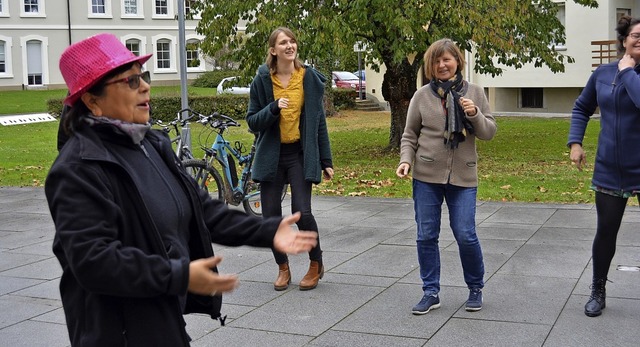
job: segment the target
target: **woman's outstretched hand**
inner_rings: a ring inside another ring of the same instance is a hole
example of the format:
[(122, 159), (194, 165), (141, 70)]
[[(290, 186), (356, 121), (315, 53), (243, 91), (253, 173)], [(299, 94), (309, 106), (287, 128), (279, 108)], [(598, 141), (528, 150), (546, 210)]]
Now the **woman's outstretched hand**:
[(190, 262), (189, 267), (189, 276), (188, 291), (195, 294), (204, 295), (209, 295), (213, 296), (223, 293), (232, 291), (238, 286), (239, 282), (237, 275), (231, 274), (220, 274), (213, 271), (212, 269), (218, 265), (222, 261), (222, 257), (218, 256), (213, 257), (198, 259)]
[(283, 218), (273, 239), (273, 247), (278, 251), (283, 253), (296, 254), (310, 251), (317, 243), (317, 233), (309, 231), (297, 231), (292, 228), (291, 225), (298, 221), (301, 213), (297, 212), (294, 214)]

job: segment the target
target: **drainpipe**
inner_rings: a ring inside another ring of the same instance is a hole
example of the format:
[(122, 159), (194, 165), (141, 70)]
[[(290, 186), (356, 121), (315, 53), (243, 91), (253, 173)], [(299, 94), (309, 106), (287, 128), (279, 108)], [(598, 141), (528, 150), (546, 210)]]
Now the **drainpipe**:
[(70, 46), (72, 44), (71, 31), (71, 25), (70, 6), (70, 0), (67, 0), (67, 6), (68, 24), (68, 42)]

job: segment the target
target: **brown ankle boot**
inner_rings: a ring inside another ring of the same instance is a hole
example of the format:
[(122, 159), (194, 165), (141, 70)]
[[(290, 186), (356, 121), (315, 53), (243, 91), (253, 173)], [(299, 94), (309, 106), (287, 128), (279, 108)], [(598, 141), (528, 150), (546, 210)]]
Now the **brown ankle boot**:
[(310, 290), (316, 288), (318, 281), (322, 278), (324, 273), (324, 269), (323, 265), (321, 261), (314, 261), (312, 260), (308, 271), (301, 281), (299, 285), (299, 290)]
[(274, 283), (274, 288), (276, 291), (280, 291), (285, 290), (287, 289), (291, 281), (291, 274), (288, 262), (283, 264), (279, 264), (279, 273), (277, 278), (275, 282)]

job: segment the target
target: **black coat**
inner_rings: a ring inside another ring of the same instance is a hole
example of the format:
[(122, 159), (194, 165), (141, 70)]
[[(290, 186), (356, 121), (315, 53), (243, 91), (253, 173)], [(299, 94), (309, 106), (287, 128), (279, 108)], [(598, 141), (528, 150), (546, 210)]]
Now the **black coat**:
[[(60, 291), (72, 346), (187, 346), (189, 342), (182, 313), (208, 313), (214, 319), (220, 317), (221, 298), (188, 294), (184, 312), (178, 299), (187, 293), (189, 259), (180, 260), (169, 259), (161, 238), (133, 178), (136, 173), (126, 169), (117, 158), (123, 155), (109, 142), (124, 141), (109, 128), (84, 126), (69, 139), (51, 168), (45, 184), (45, 192), (56, 229), (53, 250), (61, 265), (63, 272), (60, 284)], [(148, 131), (145, 142), (156, 149), (164, 161), (153, 165), (166, 165), (177, 178), (189, 199), (193, 212), (189, 230), (189, 251), (191, 260), (213, 256), (212, 242), (233, 246), (246, 245), (270, 247), (280, 219), (260, 220), (237, 210), (229, 210), (223, 202), (211, 199), (206, 191), (201, 190), (179, 165), (167, 137), (155, 131)]]

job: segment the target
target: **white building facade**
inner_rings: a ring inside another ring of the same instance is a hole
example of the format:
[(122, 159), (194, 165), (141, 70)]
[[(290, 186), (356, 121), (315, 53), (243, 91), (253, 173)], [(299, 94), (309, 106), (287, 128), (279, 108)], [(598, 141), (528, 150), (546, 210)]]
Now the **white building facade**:
[[(598, 1), (598, 8), (589, 8), (576, 4), (572, 1), (554, 0), (559, 7), (558, 18), (564, 24), (566, 32), (566, 45), (555, 47), (563, 54), (575, 59), (574, 63), (566, 64), (564, 73), (554, 73), (547, 67), (536, 68), (531, 64), (518, 69), (502, 66), (504, 70), (500, 76), (493, 77), (473, 72), (473, 58), (470, 52), (467, 58), (468, 66), (465, 75), (466, 79), (484, 87), (493, 112), (500, 113), (570, 113), (574, 103), (592, 72), (598, 64), (616, 60), (615, 52), (607, 53), (592, 52), (602, 50), (615, 50), (615, 43), (611, 42), (616, 39), (615, 28), (620, 17), (625, 14), (640, 18), (640, 0), (612, 0)], [(386, 104), (381, 92), (382, 79), (385, 69), (382, 65), (380, 74), (367, 69), (367, 93), (380, 101), (382, 106)], [(421, 87), (422, 79), (422, 68), (419, 72), (418, 87)], [(606, 55), (607, 59), (593, 59), (599, 55)], [(601, 41), (607, 42), (603, 47), (594, 43)]]
[[(153, 57), (145, 64), (146, 70), (150, 71), (155, 84), (178, 84), (180, 79), (179, 69), (177, 4), (176, 0), (0, 0), (0, 90), (32, 89), (47, 88), (53, 89), (64, 88), (65, 84), (58, 67), (60, 55), (69, 45), (98, 33), (107, 32), (114, 34), (133, 52), (138, 55), (153, 53)], [(187, 56), (187, 74), (189, 79), (195, 78), (210, 67), (209, 62), (199, 50), (199, 42), (203, 38), (195, 33), (196, 20), (185, 20), (185, 32)], [(187, 14), (189, 9), (187, 0)]]
[(610, 59), (594, 59), (601, 49), (616, 49), (615, 43), (603, 46), (593, 44), (598, 41), (615, 41), (616, 37), (615, 27), (621, 15), (630, 15), (634, 17), (640, 16), (640, 0), (608, 0), (598, 2), (598, 8), (589, 8), (576, 4), (572, 1), (555, 1), (559, 7), (558, 17), (565, 27), (566, 33), (566, 44), (555, 48), (560, 52), (575, 59), (574, 63), (566, 64), (564, 73), (552, 73), (548, 67), (535, 68), (531, 65), (518, 69), (506, 68), (502, 75), (494, 77), (472, 73), (470, 77), (471, 81), (485, 87), (492, 109), (496, 112), (537, 113), (570, 113), (576, 99), (593, 71), (598, 64), (616, 60), (614, 51), (606, 56), (612, 55)]

